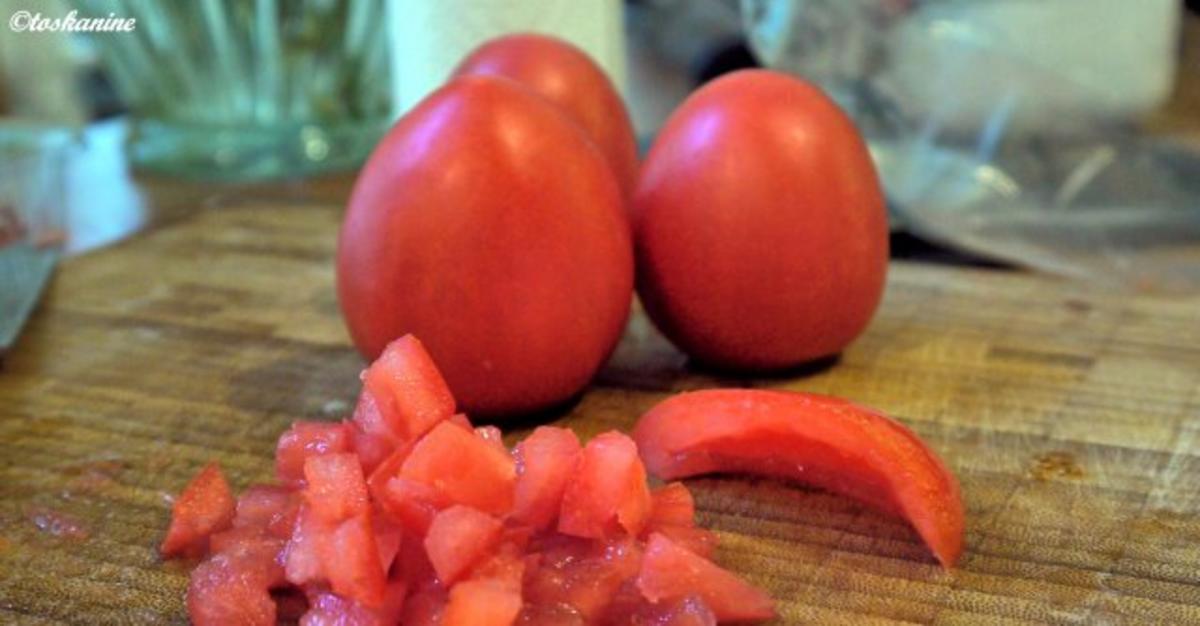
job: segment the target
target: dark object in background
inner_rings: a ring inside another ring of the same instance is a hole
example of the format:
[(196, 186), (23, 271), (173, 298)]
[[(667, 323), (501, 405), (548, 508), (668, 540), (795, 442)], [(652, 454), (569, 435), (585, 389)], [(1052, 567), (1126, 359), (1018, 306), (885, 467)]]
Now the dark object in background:
[(1200, 13), (1200, 0), (1186, 0), (1185, 3), (1186, 7), (1191, 11), (1195, 13)]
[(950, 249), (903, 231), (894, 231), (890, 238), (890, 258), (897, 259), (990, 269), (1012, 269), (1012, 266), (968, 253)]
[(128, 108), (117, 93), (104, 69), (94, 65), (84, 68), (79, 77), (79, 86), (88, 118), (94, 121), (122, 115), (128, 112)]
[(742, 69), (761, 67), (750, 50), (744, 38), (738, 38), (713, 47), (702, 56), (694, 66), (693, 77), (697, 84), (703, 84), (723, 74)]

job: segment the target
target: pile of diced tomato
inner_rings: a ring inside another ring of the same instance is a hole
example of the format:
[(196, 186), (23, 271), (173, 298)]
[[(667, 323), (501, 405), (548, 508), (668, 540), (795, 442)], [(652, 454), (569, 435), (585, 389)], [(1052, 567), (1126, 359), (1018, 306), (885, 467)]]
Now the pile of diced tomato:
[(236, 499), (217, 465), (207, 465), (175, 501), (171, 526), (161, 548), (162, 555), (204, 558), (192, 574), (186, 603), (194, 624), (246, 625), (271, 624), (288, 613), (303, 625), (394, 625), (497, 626), (513, 624), (566, 626), (590, 624), (683, 626), (765, 620), (775, 615), (769, 597), (710, 560), (717, 536), (695, 526), (693, 497), (680, 482), (651, 489), (635, 441), (617, 431), (597, 435), (583, 446), (571, 430), (543, 426), (509, 450), (494, 427), (473, 428), (466, 416), (455, 413), (455, 401), (432, 360), (417, 340), (408, 336), (393, 342), (363, 374), (363, 389), (352, 418), (342, 423), (297, 422), (279, 438), (276, 460), (278, 484), (251, 486)]

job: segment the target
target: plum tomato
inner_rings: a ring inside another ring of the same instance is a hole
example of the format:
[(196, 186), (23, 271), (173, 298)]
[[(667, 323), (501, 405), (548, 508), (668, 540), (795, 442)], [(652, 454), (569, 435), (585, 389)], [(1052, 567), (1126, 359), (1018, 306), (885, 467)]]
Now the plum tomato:
[(673, 343), (702, 363), (726, 369), (771, 371), (839, 353), (865, 329), (882, 297), (889, 251), (884, 195), (867, 147), (851, 120), (819, 88), (791, 76), (764, 70), (745, 70), (722, 76), (693, 93), (670, 117), (647, 155), (632, 202), (639, 294), (651, 319)]
[(604, 155), (627, 196), (632, 191), (638, 168), (636, 139), (630, 117), (615, 86), (599, 65), (583, 51), (567, 41), (542, 34), (521, 33), (498, 37), (482, 44), (468, 55), (455, 71), (456, 75), (482, 74), (503, 77), (520, 83), (559, 107), (583, 129)]
[(356, 181), (339, 235), (336, 272), (339, 303), (353, 341), (365, 358), (376, 359), (391, 340), (410, 332), (421, 338), (462, 409), (479, 418), (525, 413), (559, 404), (583, 389), (615, 347), (631, 308), (633, 284), (632, 242), (618, 184), (602, 154), (556, 106), (510, 80), (472, 74), (454, 79), (399, 120), (375, 149)]

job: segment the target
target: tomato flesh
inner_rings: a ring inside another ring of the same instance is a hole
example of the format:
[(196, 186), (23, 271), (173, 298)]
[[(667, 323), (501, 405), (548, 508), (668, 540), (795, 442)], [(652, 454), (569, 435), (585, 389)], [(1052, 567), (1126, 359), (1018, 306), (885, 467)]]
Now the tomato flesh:
[(282, 486), (268, 485), (253, 485), (245, 490), (237, 499), (235, 515), (232, 522), (234, 528), (247, 527), (258, 529), (271, 536), (286, 539), (291, 535), (299, 509), (301, 499), (294, 490)]
[(569, 429), (541, 426), (515, 447), (512, 454), (516, 460), (518, 477), (516, 481), (512, 519), (537, 530), (548, 528), (557, 521), (564, 491), (575, 470), (575, 465), (582, 449), (577, 436)]
[(324, 571), (333, 590), (339, 594), (376, 609), (383, 604), (386, 581), (384, 569), (382, 565), (370, 515), (364, 513), (341, 522), (330, 534), (327, 540), (320, 543), (318, 551)]
[(455, 411), (455, 401), (446, 383), (431, 357), (419, 340), (411, 335), (405, 335), (387, 345), (380, 356), (363, 374), (364, 389), (371, 392), (382, 420), (402, 441), (412, 441), (429, 430), (435, 425), (453, 415)]
[(723, 621), (745, 621), (769, 619), (774, 616), (773, 603), (766, 594), (708, 560), (676, 544), (662, 535), (656, 533), (651, 535), (647, 543), (636, 585), (648, 601), (655, 603), (665, 600), (684, 598), (693, 594), (698, 595), (711, 610), (717, 619)]
[(396, 449), (404, 443), (384, 420), (374, 394), (365, 388), (361, 391), (351, 419), (345, 423), (350, 433), (354, 451), (359, 457), (364, 469), (364, 473), (369, 474)]
[(308, 600), (309, 608), (299, 621), (300, 626), (394, 626), (398, 623), (404, 606), (406, 595), (406, 584), (401, 581), (390, 581), (387, 586), (384, 595), (385, 600), (381, 606), (372, 608), (325, 590), (313, 590)]
[(160, 547), (160, 554), (165, 557), (178, 556), (195, 557), (202, 556), (207, 550), (209, 537), (215, 532), (223, 530), (231, 525), (236, 511), (236, 504), (227, 481), (216, 463), (210, 463), (186, 486), (173, 504), (171, 522), (166, 536)]
[(570, 607), (587, 621), (599, 619), (623, 584), (638, 573), (641, 556), (640, 543), (630, 538), (603, 540), (592, 540), (553, 534), (543, 543), (534, 547), (538, 556), (535, 566), (526, 574), (525, 597), (531, 605), (553, 606), (562, 605)]
[(520, 591), (487, 581), (470, 580), (456, 584), (450, 591), (449, 598), (441, 622), (442, 626), (508, 626), (514, 623), (521, 609), (522, 601)]
[(652, 502), (648, 523), (650, 527), (669, 526), (694, 526), (695, 506), (694, 499), (687, 487), (680, 482), (672, 482), (652, 492), (651, 496)]
[(301, 506), (292, 535), (284, 552), (284, 563), (286, 579), (295, 586), (324, 581), (326, 577), (322, 559), (322, 545), (327, 542), (333, 526), (319, 518), (308, 506)]
[(642, 530), (650, 514), (651, 499), (646, 480), (646, 472), (634, 441), (622, 433), (611, 431), (593, 438), (584, 448), (580, 456), (575, 473), (567, 485), (563, 495), (558, 530), (565, 534), (581, 537), (596, 538), (612, 536), (620, 532), (636, 535)]
[(426, 551), (439, 580), (444, 584), (449, 585), (457, 581), (468, 568), (481, 559), (497, 545), (501, 536), (502, 524), (499, 519), (467, 506), (455, 505), (441, 511), (433, 518), (424, 541)]
[(273, 626), (276, 621), (276, 606), (269, 593), (271, 577), (262, 563), (256, 563), (249, 559), (222, 554), (218, 554), (200, 564), (192, 573), (187, 592), (187, 604), (189, 616), (195, 626)]
[(401, 467), (399, 477), (428, 487), (450, 502), (467, 505), (494, 515), (503, 515), (511, 508), (516, 477), (515, 463), (509, 453), (500, 450), (474, 434), (450, 423), (441, 423), (417, 443)]
[(285, 485), (302, 486), (304, 481), (304, 463), (308, 457), (329, 454), (350, 452), (353, 441), (351, 431), (343, 423), (334, 423), (297, 421), (279, 438), (276, 450), (276, 475), (278, 480)]

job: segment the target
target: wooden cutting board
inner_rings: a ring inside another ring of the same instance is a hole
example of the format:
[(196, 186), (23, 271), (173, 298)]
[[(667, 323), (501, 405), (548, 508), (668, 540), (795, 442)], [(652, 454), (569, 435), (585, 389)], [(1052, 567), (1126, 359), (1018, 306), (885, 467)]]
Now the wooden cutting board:
[[(1200, 301), (1089, 293), (1064, 283), (1021, 274), (896, 263), (892, 267), (886, 299), (870, 330), (834, 364), (772, 379), (735, 379), (695, 371), (637, 314), (618, 352), (590, 391), (559, 420), (587, 436), (612, 428), (629, 428), (640, 413), (673, 391), (714, 386), (751, 386), (808, 390), (842, 395), (888, 411), (920, 433), (961, 477), (968, 513), (967, 554), (954, 572), (937, 568), (908, 526), (831, 495), (764, 480), (709, 478), (692, 481), (703, 523), (721, 533), (718, 561), (768, 589), (780, 600), (781, 623), (1200, 623)], [(260, 203), (202, 210), (112, 248), (66, 262), (0, 375), (0, 623), (183, 623), (187, 565), (161, 562), (154, 552), (168, 520), (169, 499), (208, 459), (220, 459), (236, 488), (271, 477), (274, 438), (294, 419), (339, 418), (351, 407), (362, 362), (348, 345), (335, 302), (331, 257), (339, 210), (337, 206), (276, 206)]]

